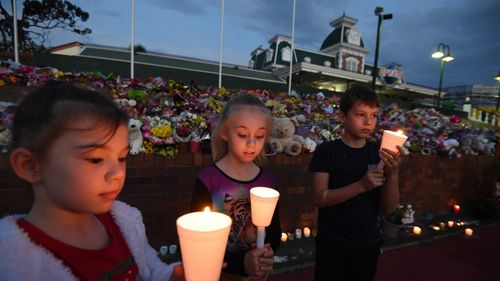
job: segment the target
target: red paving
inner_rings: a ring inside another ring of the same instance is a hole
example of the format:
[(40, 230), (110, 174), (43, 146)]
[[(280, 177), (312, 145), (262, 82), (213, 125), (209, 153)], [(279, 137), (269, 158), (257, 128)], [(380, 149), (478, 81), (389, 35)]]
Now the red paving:
[[(475, 230), (474, 236), (470, 238), (460, 235), (393, 250), (385, 252), (381, 257), (375, 281), (394, 281), (398, 280), (413, 281), (420, 280), (487, 281), (500, 280), (500, 225), (488, 228)], [(283, 273), (271, 277), (269, 281), (313, 281), (313, 267), (306, 269)]]

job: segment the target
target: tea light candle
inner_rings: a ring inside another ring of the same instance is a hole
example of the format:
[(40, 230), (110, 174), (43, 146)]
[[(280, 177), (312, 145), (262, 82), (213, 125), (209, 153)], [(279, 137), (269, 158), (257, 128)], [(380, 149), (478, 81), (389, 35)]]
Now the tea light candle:
[(281, 242), (286, 242), (288, 239), (288, 237), (286, 233), (282, 233), (281, 236)]
[(303, 234), (305, 238), (309, 238), (311, 234), (311, 230), (307, 227), (304, 227), (303, 232)]
[(384, 130), (381, 144), (381, 148), (386, 148), (391, 150), (395, 152), (398, 152), (397, 145), (402, 146), (408, 138), (407, 136), (403, 134), (403, 131), (399, 130), (396, 132), (388, 130)]
[(443, 222), (441, 222), (439, 223), (440, 229), (444, 229), (445, 227), (445, 223)]
[(413, 229), (413, 233), (418, 236), (419, 235), (420, 235), (422, 230), (421, 229), (420, 227), (416, 226), (414, 226)]
[(469, 237), (473, 235), (473, 230), (470, 228), (466, 228), (464, 231), (466, 236), (470, 236)]
[(257, 226), (257, 239), (256, 243), (258, 248), (262, 248), (264, 245), (265, 231), (265, 227), (269, 226), (271, 222), (277, 202), (279, 198), (279, 192), (271, 188), (263, 187), (255, 187), (250, 190), (251, 212), (252, 217), (252, 221), (255, 226)]
[(302, 237), (302, 230), (299, 228), (298, 227), (295, 231), (295, 236), (297, 239), (301, 239)]
[(456, 204), (453, 205), (453, 210), (456, 215), (460, 210), (460, 205)]
[(440, 227), (438, 226), (432, 226), (432, 229), (436, 231), (439, 231), (440, 229)]
[(195, 212), (186, 214), (178, 218), (176, 222), (180, 245), (185, 276), (187, 281), (214, 281), (219, 280), (231, 224), (232, 223), (230, 217), (224, 214), (215, 212), (211, 212), (207, 206), (204, 212)]
[(448, 221), (447, 224), (449, 228), (452, 228), (454, 225), (454, 221)]

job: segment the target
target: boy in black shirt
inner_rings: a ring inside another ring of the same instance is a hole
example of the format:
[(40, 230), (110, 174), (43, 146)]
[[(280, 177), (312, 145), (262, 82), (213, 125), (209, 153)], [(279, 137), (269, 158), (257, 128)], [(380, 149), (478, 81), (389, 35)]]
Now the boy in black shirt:
[[(398, 179), (398, 168), (401, 161), (401, 146), (398, 153), (385, 149), (379, 150), (381, 145), (369, 142), (367, 138), (375, 129), (379, 107), (378, 97), (372, 90), (363, 86), (354, 86), (344, 93), (340, 102), (340, 118), (344, 125), (344, 133), (341, 139), (322, 143), (315, 152), (308, 169), (313, 173), (314, 201), (319, 208), (318, 223), (318, 234), (316, 238), (316, 257), (315, 280), (373, 280), (382, 243), (382, 234), (379, 222), (379, 214), (384, 215), (390, 213), (397, 205), (399, 200)], [(382, 161), (384, 165), (377, 165)]]

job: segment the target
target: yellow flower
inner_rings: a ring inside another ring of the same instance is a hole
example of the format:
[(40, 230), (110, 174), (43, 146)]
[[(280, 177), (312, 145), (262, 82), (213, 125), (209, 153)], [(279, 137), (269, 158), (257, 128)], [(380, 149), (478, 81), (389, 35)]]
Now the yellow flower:
[(163, 138), (171, 137), (172, 135), (172, 131), (173, 131), (172, 127), (168, 126), (169, 125), (165, 125), (161, 127), (152, 128), (151, 131), (153, 134), (154, 135), (158, 137)]

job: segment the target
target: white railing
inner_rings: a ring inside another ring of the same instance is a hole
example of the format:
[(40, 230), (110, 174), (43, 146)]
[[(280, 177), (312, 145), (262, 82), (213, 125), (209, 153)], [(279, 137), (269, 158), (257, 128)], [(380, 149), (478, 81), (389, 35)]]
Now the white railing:
[(468, 119), (472, 121), (488, 124), (494, 126), (500, 126), (500, 114), (491, 113), (481, 110), (482, 109), (472, 107), (471, 104), (464, 104), (463, 107), (463, 111), (467, 112), (468, 114)]

